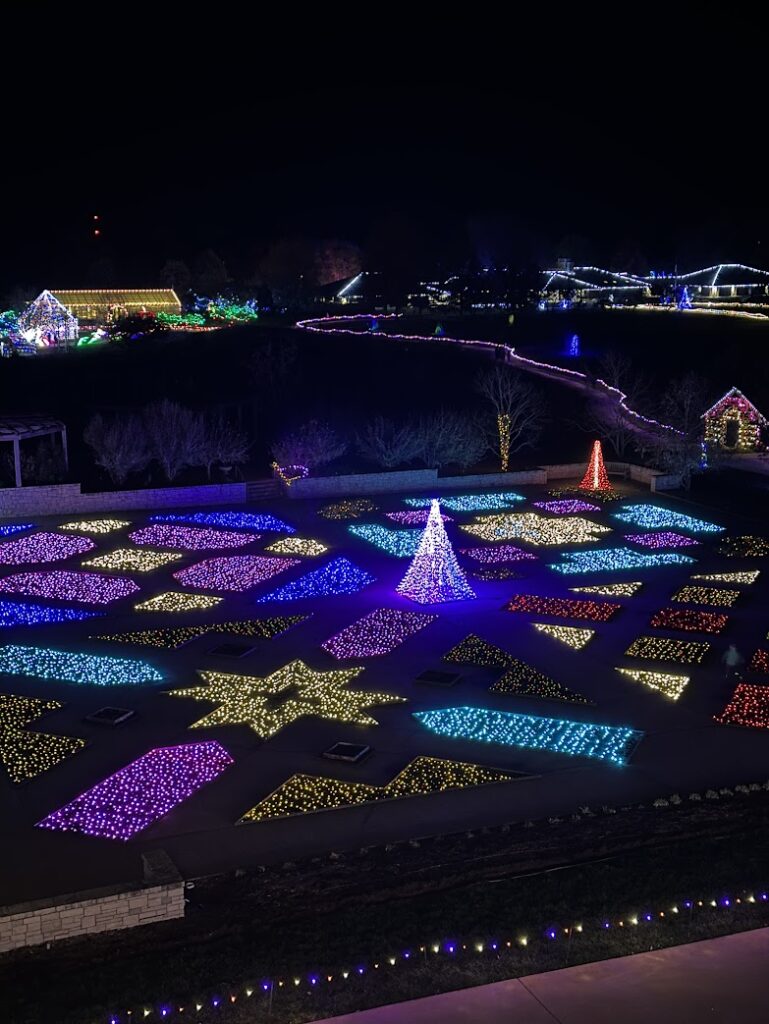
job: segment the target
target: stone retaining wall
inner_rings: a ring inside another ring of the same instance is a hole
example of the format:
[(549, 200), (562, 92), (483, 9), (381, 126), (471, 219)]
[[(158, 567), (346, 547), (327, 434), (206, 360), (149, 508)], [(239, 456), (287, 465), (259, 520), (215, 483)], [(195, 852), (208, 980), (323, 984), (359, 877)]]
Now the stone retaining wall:
[(89, 493), (83, 494), (79, 483), (0, 489), (0, 519), (29, 515), (88, 514), (95, 512), (218, 505), (242, 504), (246, 502), (247, 483), (232, 483)]

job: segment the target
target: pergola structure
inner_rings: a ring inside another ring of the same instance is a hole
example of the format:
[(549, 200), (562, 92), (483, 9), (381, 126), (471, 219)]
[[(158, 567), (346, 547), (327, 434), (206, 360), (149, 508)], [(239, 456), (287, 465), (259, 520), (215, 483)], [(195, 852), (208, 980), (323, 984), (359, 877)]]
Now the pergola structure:
[(0, 417), (0, 442), (7, 442), (13, 444), (13, 453), (15, 484), (16, 488), (22, 486), (20, 447), (21, 441), (54, 434), (60, 434), (65, 467), (68, 468), (68, 454), (66, 426), (60, 421), (45, 416), (19, 416), (17, 417)]

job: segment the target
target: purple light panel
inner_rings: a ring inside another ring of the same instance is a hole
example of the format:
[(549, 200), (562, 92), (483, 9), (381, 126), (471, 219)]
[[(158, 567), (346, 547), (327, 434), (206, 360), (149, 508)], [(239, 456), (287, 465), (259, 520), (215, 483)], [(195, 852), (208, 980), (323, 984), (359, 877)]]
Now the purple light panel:
[(460, 549), (460, 554), (485, 564), (495, 564), (527, 560), (531, 561), (537, 560), (537, 556), (514, 545), (508, 544), (502, 544), (492, 548), (480, 547), (464, 549)]
[(239, 548), (258, 540), (260, 534), (229, 531), (167, 524), (157, 524), (140, 529), (129, 534), (130, 540), (139, 545), (149, 545), (191, 551)]
[(107, 604), (140, 591), (138, 585), (131, 580), (93, 572), (75, 571), (40, 571), (15, 574), (0, 580), (0, 591), (40, 597), (53, 600), (64, 600), (90, 604)]
[(212, 558), (173, 573), (174, 577), (182, 585), (199, 589), (219, 591), (243, 591), (249, 589), (294, 566), (301, 564), (301, 560), (277, 557), (248, 555)]
[[(407, 526), (425, 526), (429, 516), (429, 508), (403, 511), (398, 511), (385, 513), (386, 517), (399, 524)], [(451, 517), (441, 512), (441, 517), (444, 523), (453, 521)]]
[(410, 636), (424, 628), (438, 616), (428, 614), (390, 609), (376, 609), (330, 638), (322, 644), (323, 649), (337, 659), (379, 656), (387, 654), (399, 646)]
[(153, 749), (37, 823), (37, 827), (60, 831), (71, 831), (102, 838), (127, 840), (164, 816), (206, 784), (218, 777), (234, 760), (216, 740)]
[(64, 535), (47, 532), (39, 532), (0, 544), (0, 564), (14, 565), (60, 561), (92, 550), (95, 546), (93, 541), (86, 537)]
[(624, 540), (649, 549), (659, 549), (695, 546), (699, 544), (698, 540), (673, 531), (658, 531), (658, 532), (639, 534), (625, 535)]
[(601, 507), (580, 499), (560, 499), (556, 500), (537, 502), (533, 503), (534, 507), (540, 508), (552, 514), (563, 515), (569, 515), (581, 512), (601, 512)]

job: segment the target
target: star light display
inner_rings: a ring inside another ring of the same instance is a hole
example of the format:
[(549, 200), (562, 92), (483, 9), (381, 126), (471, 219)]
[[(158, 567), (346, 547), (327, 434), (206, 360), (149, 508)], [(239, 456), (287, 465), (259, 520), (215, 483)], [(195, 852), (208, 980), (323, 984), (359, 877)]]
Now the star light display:
[(669, 699), (677, 701), (690, 681), (690, 676), (642, 670), (636, 670), (617, 667), (617, 671), (631, 679), (649, 688), (659, 692)]
[(564, 552), (561, 556), (564, 562), (548, 564), (550, 569), (565, 575), (618, 571), (630, 569), (649, 568), (675, 564), (692, 564), (696, 561), (689, 556), (671, 552), (664, 552), (652, 554), (641, 553), (624, 547), (578, 552)]
[(591, 703), (585, 696), (564, 686), (526, 663), (514, 657), (495, 645), (491, 644), (474, 634), (469, 634), (466, 638), (444, 655), (445, 661), (461, 664), (470, 664), (485, 667), (499, 667), (505, 670), (497, 682), (490, 688), (488, 692), (519, 696), (563, 701), (568, 703), (587, 704)]
[(272, 554), (305, 557), (313, 557), (325, 553), (328, 549), (327, 545), (317, 540), (313, 539), (292, 536), (279, 538), (264, 549)]
[(690, 603), (721, 607), (731, 607), (740, 596), (739, 590), (686, 585), (673, 595), (671, 600), (683, 603)]
[(252, 588), (294, 566), (301, 564), (299, 560), (272, 556), (242, 555), (211, 558), (177, 571), (172, 575), (183, 586), (206, 590), (238, 592)]
[[(526, 499), (516, 492), (506, 491), (478, 494), (471, 494), (443, 497), (439, 500), (442, 506), (456, 512), (479, 512), (507, 508)], [(422, 497), (404, 498), (406, 504), (419, 508), (429, 508), (434, 499)]]
[(32, 523), (28, 523), (24, 524), (18, 524), (6, 525), (0, 524), (0, 537), (10, 536), (15, 534), (33, 528), (34, 524)]
[(354, 536), (358, 537), (394, 557), (413, 557), (417, 550), (422, 536), (422, 531), (418, 529), (394, 529), (379, 525), (371, 524), (351, 525), (346, 528)]
[(42, 700), (22, 696), (0, 693), (0, 762), (13, 783), (19, 783), (31, 779), (52, 768), (66, 758), (76, 753), (85, 746), (85, 740), (78, 738), (26, 730), (28, 723), (35, 721), (47, 712), (61, 708), (62, 704), (55, 700)]
[(570, 592), (594, 594), (605, 596), (630, 597), (640, 590), (643, 586), (642, 582), (624, 582), (608, 584), (603, 584), (579, 587), (573, 587), (569, 588)]
[(421, 756), (412, 761), (387, 784), (379, 786), (358, 782), (348, 782), (334, 778), (301, 774), (293, 775), (276, 790), (242, 816), (241, 822), (252, 822), (401, 798), (497, 783), (514, 781), (510, 774), (479, 765)]
[(143, 549), (120, 548), (111, 552), (96, 556), (83, 562), (81, 565), (109, 571), (132, 571), (142, 573), (151, 572), (182, 559), (182, 554), (175, 552), (166, 552)]
[(760, 673), (769, 674), (769, 651), (761, 649), (757, 649), (753, 655), (749, 664), (750, 671)]
[(101, 519), (72, 521), (59, 525), (58, 529), (88, 533), (98, 534), (97, 535), (110, 533), (130, 526), (130, 522), (122, 520), (110, 518), (105, 518)]
[(744, 535), (735, 537), (723, 538), (717, 549), (718, 553), (727, 557), (738, 558), (763, 557), (769, 554), (769, 539), (752, 535)]
[(547, 501), (533, 502), (534, 507), (539, 508), (548, 513), (558, 515), (572, 515), (583, 512), (601, 512), (600, 506), (593, 504), (582, 499), (573, 498), (575, 499), (559, 499)]
[(331, 597), (356, 593), (376, 580), (375, 577), (359, 567), (343, 556), (338, 556), (322, 567), (305, 574), (298, 579), (271, 591), (258, 599), (257, 604), (275, 601), (292, 601), (310, 598)]
[(330, 638), (320, 646), (337, 659), (368, 657), (385, 655), (398, 647), (409, 637), (420, 631), (438, 617), (424, 613), (404, 611), (396, 609), (383, 608), (374, 610)]
[(678, 609), (666, 608), (655, 613), (650, 620), (650, 626), (657, 628), (718, 634), (724, 629), (728, 622), (728, 616), (724, 614), (688, 609)]
[(189, 728), (207, 728), (220, 726), (247, 725), (262, 739), (268, 739), (284, 728), (303, 717), (310, 716), (359, 725), (377, 725), (378, 721), (366, 712), (373, 705), (405, 702), (405, 698), (386, 693), (348, 690), (346, 685), (364, 670), (360, 667), (322, 672), (312, 669), (300, 660), (296, 660), (264, 678), (209, 671), (198, 672), (208, 685), (170, 691), (172, 696), (189, 698), (216, 704), (215, 710), (193, 723)]
[[(401, 525), (408, 526), (425, 526), (429, 517), (429, 508), (424, 508), (384, 513), (387, 518)], [(453, 521), (451, 517), (441, 513), (441, 517), (444, 523)]]
[(582, 619), (597, 622), (608, 622), (622, 606), (608, 602), (562, 598), (542, 597), (535, 595), (517, 594), (504, 606), (505, 610), (511, 612), (528, 612), (565, 618)]
[(177, 649), (196, 637), (212, 633), (216, 633), (268, 639), (283, 633), (293, 626), (305, 620), (309, 616), (303, 615), (258, 619), (250, 619), (156, 629), (106, 635), (95, 635), (90, 638), (107, 641), (156, 646), (167, 649)]
[(439, 504), (436, 499), (431, 502), (429, 518), (417, 550), (406, 574), (396, 588), (398, 593), (418, 603), (431, 604), (472, 599), (476, 596), (458, 563), (441, 517)]
[(737, 583), (751, 585), (756, 581), (760, 574), (760, 570), (754, 570), (750, 571), (743, 571), (699, 574), (695, 574), (690, 578), (708, 582), (731, 583)]
[(20, 573), (0, 579), (0, 591), (40, 597), (53, 600), (67, 600), (80, 603), (97, 604), (107, 604), (126, 597), (139, 590), (138, 585), (130, 579), (108, 576), (99, 573), (59, 570)]
[(155, 524), (130, 533), (129, 539), (139, 545), (153, 545), (187, 551), (211, 550), (239, 548), (258, 540), (260, 535), (255, 533), (229, 531), (188, 526), (177, 526), (170, 524)]
[(604, 535), (611, 532), (610, 528), (580, 517), (549, 518), (539, 513), (527, 512), (482, 516), (472, 523), (459, 528), (488, 542), (519, 539), (536, 546), (555, 546), (576, 544), (595, 543)]
[(593, 444), (591, 454), (586, 471), (578, 489), (591, 492), (610, 491), (612, 490), (604, 463), (601, 442), (597, 439)]
[(171, 612), (207, 610), (222, 602), (223, 598), (215, 596), (191, 594), (171, 591), (162, 593), (135, 605), (133, 610), (151, 612)]
[(47, 532), (39, 532), (9, 541), (0, 544), (0, 564), (13, 565), (61, 561), (74, 556), (86, 553), (95, 547), (94, 542), (87, 537), (69, 536)]
[(218, 777), (234, 760), (216, 740), (175, 746), (154, 748), (37, 823), (37, 827), (60, 831), (70, 831), (92, 836), (126, 841), (163, 817), (205, 785)]
[(706, 642), (684, 640), (650, 636), (642, 636), (635, 639), (625, 652), (626, 656), (652, 660), (677, 662), (684, 664), (701, 664), (711, 645)]
[(455, 707), (445, 709), (413, 713), (414, 717), (431, 732), (441, 736), (591, 758), (617, 765), (624, 765), (635, 747), (643, 736), (642, 732), (628, 728), (549, 718), (470, 707)]
[(268, 531), (292, 534), (296, 532), (294, 527), (280, 519), (270, 514), (228, 511), (224, 512), (208, 512), (156, 514), (150, 517), (152, 522), (177, 522), (232, 529), (243, 529), (252, 530), (257, 532)]
[(523, 561), (537, 561), (537, 556), (514, 545), (508, 544), (504, 544), (493, 547), (482, 547), (460, 549), (459, 554), (488, 565), (496, 565), (501, 563)]
[(359, 518), (363, 515), (377, 510), (377, 506), (368, 498), (347, 499), (329, 504), (321, 508), (318, 513), (321, 517), (333, 520), (342, 520)]
[(724, 527), (656, 505), (644, 503), (626, 505), (618, 512), (612, 514), (614, 518), (622, 522), (649, 529), (665, 529), (684, 530), (695, 533), (716, 533), (723, 532)]
[(104, 613), (72, 608), (54, 608), (33, 603), (25, 603), (9, 602), (0, 600), (0, 628), (12, 628), (18, 626), (34, 626), (48, 623), (52, 624), (68, 621), (79, 621), (99, 616)]
[(638, 545), (652, 549), (678, 548), (699, 545), (699, 541), (674, 531), (660, 531), (655, 533), (637, 534), (631, 534), (625, 535), (624, 540)]
[(739, 683), (736, 688), (730, 700), (721, 713), (714, 716), (714, 720), (721, 724), (754, 728), (769, 729), (769, 686), (764, 686), (753, 684)]
[(586, 646), (595, 635), (596, 631), (592, 629), (539, 623), (531, 623), (536, 630), (559, 641), (576, 650), (580, 650)]
[(53, 679), (64, 682), (101, 686), (139, 685), (163, 680), (163, 674), (146, 662), (133, 659), (91, 655), (35, 646), (5, 645), (0, 647), (0, 673), (15, 675), (26, 675), (42, 679)]

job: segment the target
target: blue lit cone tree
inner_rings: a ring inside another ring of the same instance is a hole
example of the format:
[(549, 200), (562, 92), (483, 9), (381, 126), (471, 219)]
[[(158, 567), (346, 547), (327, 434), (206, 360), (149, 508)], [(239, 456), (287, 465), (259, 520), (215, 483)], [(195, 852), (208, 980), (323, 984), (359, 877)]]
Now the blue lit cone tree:
[(468, 583), (459, 565), (444, 526), (438, 500), (433, 499), (425, 529), (418, 548), (406, 574), (396, 589), (398, 593), (418, 603), (433, 604), (452, 601), (474, 599), (476, 595)]

